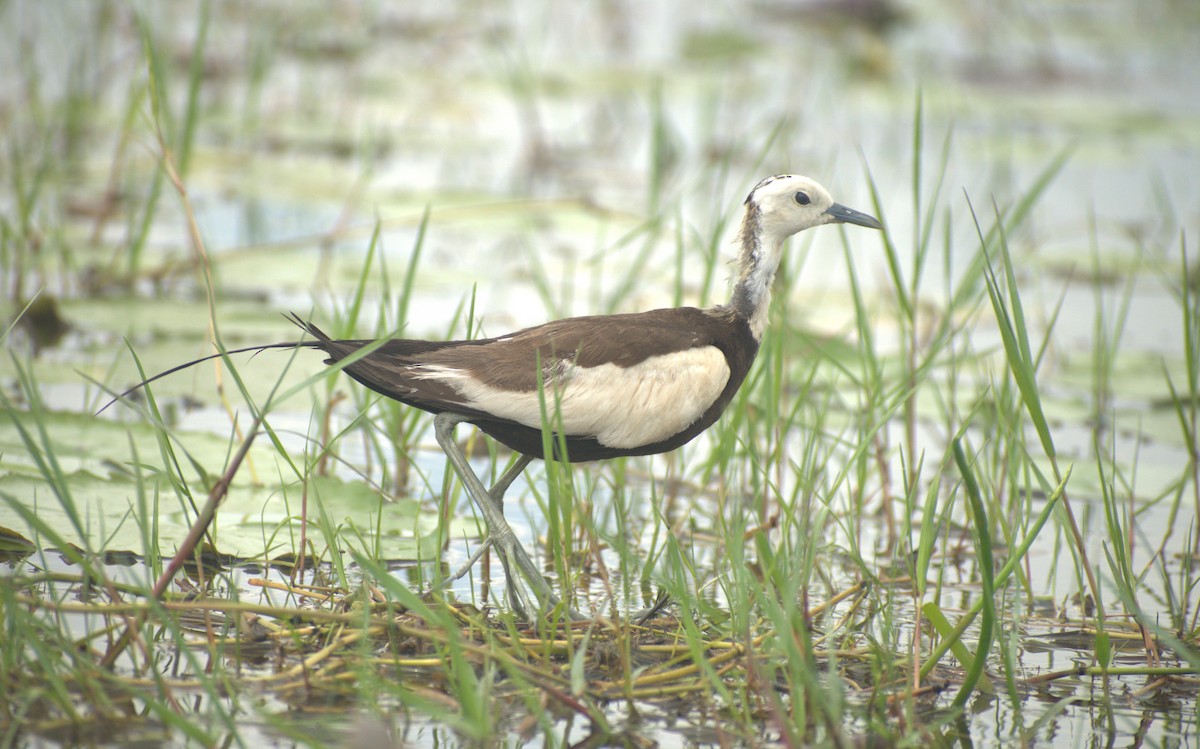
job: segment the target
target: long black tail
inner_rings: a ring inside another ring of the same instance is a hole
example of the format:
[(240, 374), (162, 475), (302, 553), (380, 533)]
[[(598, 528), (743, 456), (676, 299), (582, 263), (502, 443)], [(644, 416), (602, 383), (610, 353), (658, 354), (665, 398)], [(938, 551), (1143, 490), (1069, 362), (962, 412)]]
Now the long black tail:
[(208, 355), (176, 366), (148, 378), (120, 393), (97, 411), (97, 415), (103, 412), (112, 405), (149, 384), (173, 374), (199, 364), (229, 355), (251, 352), (257, 353), (272, 349), (292, 349), (301, 348), (324, 349), (325, 344), (331, 340), (326, 334), (310, 322), (303, 319), (294, 313), (289, 313), (284, 316), (299, 327), (307, 334), (313, 336), (314, 340), (305, 340), (250, 346)]

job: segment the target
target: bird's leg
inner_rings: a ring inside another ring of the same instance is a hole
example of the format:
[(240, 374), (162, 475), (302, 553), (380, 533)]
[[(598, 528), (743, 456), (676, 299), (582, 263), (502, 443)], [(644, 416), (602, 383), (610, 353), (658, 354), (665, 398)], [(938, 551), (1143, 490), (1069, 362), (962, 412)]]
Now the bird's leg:
[[(486, 493), (503, 518), (503, 497), (510, 485), (534, 458), (521, 454), (517, 460), (496, 482)], [(510, 604), (519, 617), (528, 619), (526, 602), (523, 598), (525, 591), (519, 587), (519, 579), (514, 584), (508, 556), (498, 549), (498, 555), (505, 572), (506, 582), (505, 591)], [(488, 536), (480, 547), (456, 574), (456, 579), (466, 573), (494, 543), (490, 528)]]
[(530, 456), (521, 454), (515, 463), (505, 471), (488, 492), (493, 501), (499, 509), (503, 512), (503, 497), (507, 490), (513, 482), (534, 459)]
[[(502, 517), (503, 515), (503, 497), (510, 485), (523, 471), (533, 459), (530, 455), (520, 454), (517, 460), (496, 482), (487, 493)], [(513, 585), (510, 581), (510, 572), (506, 556), (501, 551), (499, 555), (506, 574), (506, 592), (511, 605), (521, 618), (528, 619), (521, 604)], [(481, 553), (475, 555), (476, 561), (493, 542), (489, 531), (489, 537), (482, 546)], [(539, 574), (538, 579), (543, 580)]]
[[(521, 454), (517, 460), (497, 481), (487, 492), (492, 501), (502, 514), (503, 512), (503, 497), (510, 485), (523, 471), (534, 458)], [(463, 565), (443, 582), (442, 586), (462, 578), (473, 567), (492, 545), (492, 540), (490, 534)]]
[[(435, 416), (435, 436), (454, 468), (468, 494), (482, 515), (488, 528), (489, 540), (496, 549), (504, 568), (510, 602), (521, 617), (528, 618), (525, 613), (527, 594), (519, 578), (524, 577), (542, 610), (547, 610), (558, 605), (561, 601), (553, 592), (503, 516), (502, 507), (503, 492), (519, 472), (511, 469), (504, 474), (493, 489), (501, 489), (496, 495), (486, 489), (453, 439), (455, 425), (468, 419), (460, 414), (444, 412)], [(515, 566), (520, 577), (513, 576), (510, 564)], [(585, 618), (573, 611), (568, 611), (572, 618)], [(520, 459), (514, 467), (524, 468)]]

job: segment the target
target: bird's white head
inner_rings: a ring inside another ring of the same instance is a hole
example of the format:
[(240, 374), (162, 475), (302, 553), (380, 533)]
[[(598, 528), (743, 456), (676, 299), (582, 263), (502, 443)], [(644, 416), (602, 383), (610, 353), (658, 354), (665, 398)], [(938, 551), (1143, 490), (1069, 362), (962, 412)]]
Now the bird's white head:
[(756, 212), (760, 230), (769, 243), (776, 243), (802, 230), (830, 223), (849, 223), (877, 229), (883, 228), (880, 222), (873, 217), (835, 202), (825, 188), (807, 177), (795, 175), (779, 175), (764, 179), (750, 192), (745, 201), (747, 210)]
[(809, 178), (791, 175), (780, 175), (763, 179), (746, 197), (744, 214), (738, 236), (740, 249), (730, 306), (739, 315), (748, 321), (755, 339), (760, 339), (766, 323), (771, 286), (781, 259), (785, 241), (789, 236), (809, 228), (831, 223), (849, 223), (880, 230), (883, 226), (876, 218), (835, 202), (823, 187)]

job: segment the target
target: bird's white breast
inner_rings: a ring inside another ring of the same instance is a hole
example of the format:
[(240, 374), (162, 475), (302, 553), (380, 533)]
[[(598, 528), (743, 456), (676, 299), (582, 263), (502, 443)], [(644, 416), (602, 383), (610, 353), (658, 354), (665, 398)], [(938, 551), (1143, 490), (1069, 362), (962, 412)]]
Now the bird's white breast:
[[(611, 363), (590, 367), (567, 364), (546, 385), (544, 395), (553, 426), (570, 436), (594, 437), (603, 445), (615, 448), (633, 448), (662, 441), (688, 428), (717, 400), (731, 375), (725, 356), (715, 347), (706, 346), (651, 357), (631, 367), (621, 367)], [(504, 390), (481, 382), (462, 370), (446, 367), (423, 367), (422, 378), (440, 379), (453, 387), (463, 398), (464, 406), (539, 429), (543, 426), (538, 392)]]

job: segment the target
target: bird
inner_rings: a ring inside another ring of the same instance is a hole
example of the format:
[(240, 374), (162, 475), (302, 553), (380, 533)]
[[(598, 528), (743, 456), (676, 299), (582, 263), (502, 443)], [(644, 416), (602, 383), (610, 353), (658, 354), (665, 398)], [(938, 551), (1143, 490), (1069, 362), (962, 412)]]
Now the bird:
[[(838, 223), (883, 230), (879, 219), (834, 201), (825, 187), (805, 176), (782, 174), (761, 179), (746, 196), (734, 241), (737, 248), (729, 302), (706, 308), (678, 307), (631, 313), (565, 318), (492, 338), (465, 340), (337, 340), (292, 312), (290, 318), (306, 335), (299, 341), (253, 346), (207, 356), (162, 372), (119, 395), (114, 401), (161, 377), (218, 356), (276, 348), (309, 348), (324, 351), (327, 365), (338, 362), (371, 345), (374, 349), (343, 366), (347, 375), (376, 393), (433, 414), (435, 437), (487, 527), (487, 538), (469, 564), (489, 546), (495, 549), (503, 567), (509, 604), (517, 615), (528, 620), (531, 609), (545, 615), (562, 604), (504, 518), (503, 497), (514, 480), (536, 459), (567, 459), (573, 463), (665, 453), (682, 446), (712, 426), (724, 412), (750, 371), (767, 325), (773, 283), (789, 237), (808, 228)], [(518, 456), (492, 487), (485, 486), (452, 436), (456, 427), (467, 422)], [(552, 431), (551, 454), (544, 452), (543, 425)], [(570, 618), (586, 618), (567, 605)]]

